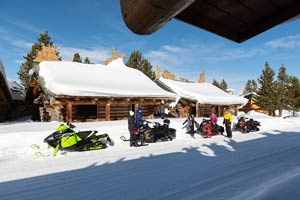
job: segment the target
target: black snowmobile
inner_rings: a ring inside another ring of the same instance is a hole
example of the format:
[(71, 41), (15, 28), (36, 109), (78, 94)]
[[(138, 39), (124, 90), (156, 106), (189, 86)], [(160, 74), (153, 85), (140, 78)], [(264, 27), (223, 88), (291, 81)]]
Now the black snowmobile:
[(203, 119), (200, 125), (197, 121), (195, 121), (195, 125), (197, 129), (197, 132), (200, 132), (200, 135), (205, 138), (217, 135), (222, 135), (224, 131), (224, 127), (217, 125), (219, 124), (214, 124), (208, 119)]
[(140, 128), (141, 132), (144, 136), (145, 142), (148, 143), (154, 143), (158, 141), (166, 141), (170, 140), (171, 141), (176, 138), (176, 130), (173, 128), (171, 128), (169, 127), (170, 121), (169, 119), (164, 119), (163, 124), (163, 125), (157, 122), (154, 122), (144, 121), (143, 125)]
[[(139, 133), (137, 141), (138, 145), (138, 146), (142, 146), (146, 143), (154, 143), (160, 141), (170, 141), (176, 138), (176, 130), (172, 128), (169, 127), (170, 121), (169, 119), (166, 119), (162, 122), (165, 124), (161, 124), (157, 122), (152, 122), (144, 120), (142, 124), (139, 129)], [(131, 141), (123, 136), (120, 136), (121, 140), (126, 141)]]
[(53, 155), (55, 156), (57, 153), (59, 149), (63, 149), (79, 151), (88, 151), (93, 150), (104, 149), (108, 146), (106, 144), (113, 145), (113, 142), (107, 133), (103, 134), (97, 135), (98, 131), (94, 130), (88, 131), (81, 131), (77, 132), (73, 130), (76, 126), (72, 124), (61, 124), (56, 130), (55, 132), (45, 138), (44, 141), (46, 143), (50, 146), (54, 148), (54, 152)]
[(259, 122), (255, 120), (242, 117), (239, 117), (238, 120), (237, 124), (236, 124), (234, 129), (243, 133), (246, 133), (258, 131), (260, 130), (258, 126), (261, 126)]

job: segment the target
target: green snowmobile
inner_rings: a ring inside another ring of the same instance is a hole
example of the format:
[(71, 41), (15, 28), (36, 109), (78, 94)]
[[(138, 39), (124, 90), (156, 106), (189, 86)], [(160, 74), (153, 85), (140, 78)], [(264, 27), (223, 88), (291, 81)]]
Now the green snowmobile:
[(106, 148), (108, 144), (112, 146), (113, 142), (107, 133), (98, 135), (98, 131), (94, 130), (88, 131), (81, 131), (77, 132), (73, 130), (76, 126), (72, 124), (61, 124), (56, 130), (55, 132), (45, 138), (44, 141), (46, 143), (50, 146), (54, 148), (54, 151), (53, 156), (55, 156), (60, 149), (69, 150), (82, 151), (86, 151), (104, 149)]

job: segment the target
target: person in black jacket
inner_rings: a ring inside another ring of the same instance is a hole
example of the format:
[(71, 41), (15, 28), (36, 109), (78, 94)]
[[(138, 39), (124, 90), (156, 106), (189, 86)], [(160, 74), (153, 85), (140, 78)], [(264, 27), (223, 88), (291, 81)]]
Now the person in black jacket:
[(165, 103), (163, 99), (161, 102), (160, 109), (161, 119), (164, 119), (165, 117)]
[(136, 134), (135, 136), (134, 131), (136, 127), (136, 125), (134, 116), (134, 112), (133, 111), (129, 111), (128, 122), (128, 129), (130, 133), (130, 146), (137, 146), (137, 141), (136, 141), (137, 139)]

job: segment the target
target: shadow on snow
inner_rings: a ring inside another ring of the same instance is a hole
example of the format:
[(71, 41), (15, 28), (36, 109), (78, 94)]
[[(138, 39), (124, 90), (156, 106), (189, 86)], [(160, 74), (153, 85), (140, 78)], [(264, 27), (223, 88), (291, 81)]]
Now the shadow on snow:
[(113, 163), (106, 163), (99, 166), (95, 163), (85, 168), (18, 180), (0, 183), (0, 200), (13, 199), (90, 199), (176, 199), (283, 199), (298, 199), (300, 192), (298, 188), (300, 184), (300, 148), (299, 144), (300, 138), (300, 132), (285, 132), (276, 135), (264, 133), (262, 138), (237, 143), (233, 140), (228, 140), (227, 144), (230, 148), (214, 143), (210, 145), (203, 145), (203, 147), (210, 148), (216, 156), (204, 156), (197, 147), (184, 148), (182, 152), (178, 152), (161, 155), (152, 155), (133, 160), (127, 160), (123, 158)]

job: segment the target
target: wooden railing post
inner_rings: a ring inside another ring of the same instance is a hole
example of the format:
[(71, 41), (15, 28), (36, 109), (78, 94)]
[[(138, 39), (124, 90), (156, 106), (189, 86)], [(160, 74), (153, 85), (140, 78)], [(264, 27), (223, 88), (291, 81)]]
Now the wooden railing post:
[(234, 108), (235, 114), (236, 117), (238, 115), (238, 111), (237, 106), (236, 104)]
[(67, 118), (66, 116), (67, 120), (66, 118), (67, 123), (71, 123), (72, 121), (72, 102), (68, 101), (66, 106), (67, 108)]
[(139, 105), (137, 102), (135, 105), (134, 103), (134, 112), (135, 114), (137, 110)]
[(105, 120), (107, 121), (110, 121), (110, 104), (108, 103), (106, 105)]

